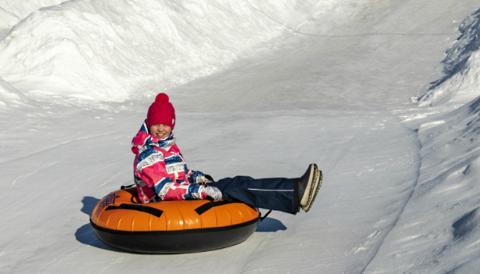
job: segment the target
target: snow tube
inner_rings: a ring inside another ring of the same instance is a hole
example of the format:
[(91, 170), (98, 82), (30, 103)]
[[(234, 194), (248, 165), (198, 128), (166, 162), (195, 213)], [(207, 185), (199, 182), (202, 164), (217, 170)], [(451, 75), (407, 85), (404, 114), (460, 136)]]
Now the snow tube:
[(232, 202), (201, 200), (163, 201), (146, 204), (141, 204), (137, 201), (135, 188), (127, 188), (110, 193), (99, 201), (91, 213), (90, 222), (98, 238), (108, 245), (126, 251), (140, 253), (182, 253), (206, 251), (231, 246), (243, 242), (255, 231), (260, 215), (258, 210), (246, 204), (238, 202)]

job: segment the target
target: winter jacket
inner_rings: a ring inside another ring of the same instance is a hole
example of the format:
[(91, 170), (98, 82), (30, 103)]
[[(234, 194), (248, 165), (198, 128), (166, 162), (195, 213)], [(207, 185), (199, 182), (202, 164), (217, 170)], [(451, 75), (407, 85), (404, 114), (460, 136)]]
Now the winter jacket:
[(179, 149), (172, 133), (168, 138), (161, 140), (149, 134), (146, 124), (144, 123), (132, 141), (132, 151), (135, 155), (134, 164), (134, 179), (137, 187), (139, 200), (144, 203), (147, 203), (160, 200), (178, 200), (205, 199), (209, 196), (215, 196), (220, 190), (198, 183), (205, 179), (205, 175), (199, 171), (189, 170)]

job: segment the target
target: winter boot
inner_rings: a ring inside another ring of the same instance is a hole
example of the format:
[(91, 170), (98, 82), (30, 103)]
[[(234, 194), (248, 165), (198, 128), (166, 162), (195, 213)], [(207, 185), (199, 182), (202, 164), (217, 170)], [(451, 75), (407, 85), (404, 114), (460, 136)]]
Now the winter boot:
[(309, 211), (315, 199), (322, 182), (322, 174), (317, 165), (313, 163), (314, 164), (310, 164), (305, 173), (302, 177), (298, 179), (298, 197), (299, 205), (305, 212)]

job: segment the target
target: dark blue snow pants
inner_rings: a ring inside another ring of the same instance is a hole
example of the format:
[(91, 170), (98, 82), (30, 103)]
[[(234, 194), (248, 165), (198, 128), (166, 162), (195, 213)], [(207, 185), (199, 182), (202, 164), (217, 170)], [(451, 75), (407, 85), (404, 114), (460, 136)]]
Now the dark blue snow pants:
[(237, 176), (233, 178), (224, 178), (216, 182), (212, 183), (212, 185), (220, 189), (222, 192), (224, 200), (235, 200), (243, 202), (257, 208), (277, 210), (293, 214), (297, 213), (299, 209), (299, 202), (297, 196), (297, 185), (293, 179), (281, 178), (270, 178), (256, 179), (246, 176)]

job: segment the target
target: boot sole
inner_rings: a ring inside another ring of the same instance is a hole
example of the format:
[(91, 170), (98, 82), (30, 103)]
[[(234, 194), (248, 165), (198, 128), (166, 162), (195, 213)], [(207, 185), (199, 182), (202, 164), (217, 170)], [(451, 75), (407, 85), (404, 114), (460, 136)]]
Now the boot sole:
[(319, 170), (317, 165), (315, 163), (314, 173), (314, 177), (313, 184), (311, 189), (309, 189), (308, 199), (305, 206), (301, 208), (306, 212), (308, 212), (313, 204), (314, 201), (316, 197), (321, 186), (323, 180), (323, 176), (321, 170)]
[(307, 185), (305, 188), (305, 192), (302, 197), (300, 201), (300, 205), (302, 208), (306, 206), (308, 204), (310, 193), (311, 188), (315, 181), (315, 168), (315, 164), (311, 164), (309, 167), (310, 172), (309, 172)]

